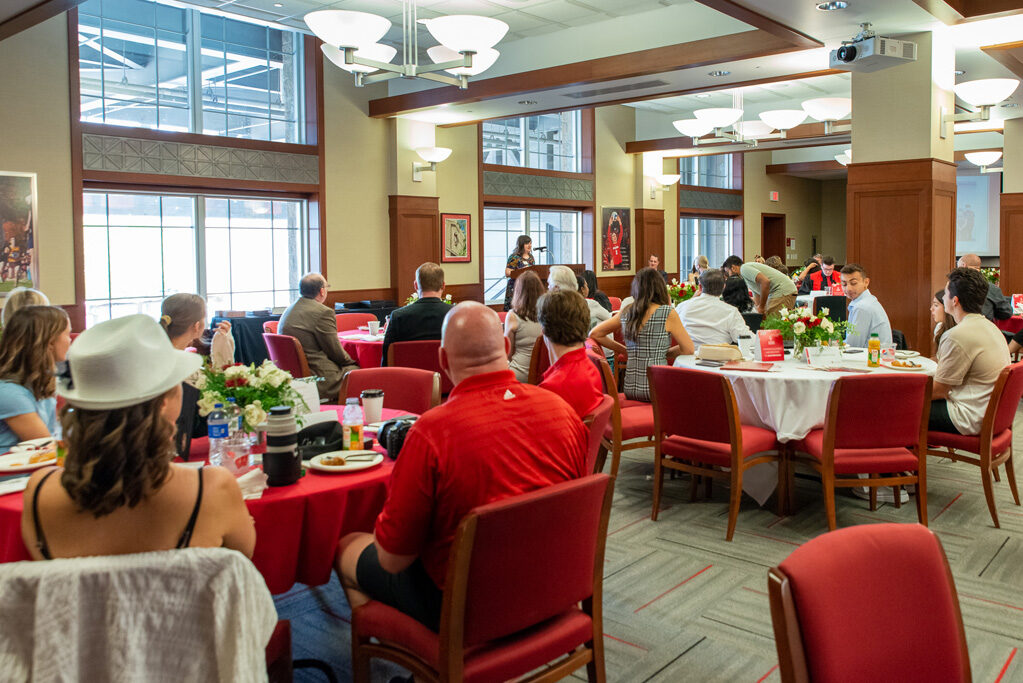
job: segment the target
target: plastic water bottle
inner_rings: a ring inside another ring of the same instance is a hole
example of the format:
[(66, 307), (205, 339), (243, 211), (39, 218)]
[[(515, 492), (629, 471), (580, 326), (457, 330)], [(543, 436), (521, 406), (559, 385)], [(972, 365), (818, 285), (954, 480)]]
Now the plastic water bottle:
[(343, 411), (342, 417), (343, 439), (343, 450), (362, 450), (364, 445), (363, 438), (363, 412), (358, 399), (353, 397), (346, 400), (346, 404)]
[(221, 465), (223, 457), (224, 444), (224, 440), (229, 437), (229, 419), (224, 410), (224, 405), (217, 402), (214, 406), (214, 410), (210, 412), (207, 418), (209, 446), (209, 464), (215, 466)]
[(242, 418), (243, 414), (242, 410), (234, 397), (227, 397), (228, 405), (224, 408), (229, 421), (229, 435), (233, 435), (237, 432), (242, 430)]

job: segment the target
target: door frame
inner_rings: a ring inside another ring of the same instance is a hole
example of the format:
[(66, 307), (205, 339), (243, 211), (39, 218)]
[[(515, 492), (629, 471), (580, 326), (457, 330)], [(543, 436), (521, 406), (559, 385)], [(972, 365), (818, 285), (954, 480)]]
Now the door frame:
[[(781, 253), (777, 254), (785, 263), (785, 258), (786, 246), (785, 241), (787, 237), (787, 227), (786, 214), (782, 213), (761, 213), (761, 240), (760, 255), (765, 259), (769, 256), (775, 254), (769, 254), (765, 242), (766, 227), (768, 222), (768, 219), (781, 219), (782, 235), (782, 244)], [(774, 220), (770, 221), (774, 224)]]

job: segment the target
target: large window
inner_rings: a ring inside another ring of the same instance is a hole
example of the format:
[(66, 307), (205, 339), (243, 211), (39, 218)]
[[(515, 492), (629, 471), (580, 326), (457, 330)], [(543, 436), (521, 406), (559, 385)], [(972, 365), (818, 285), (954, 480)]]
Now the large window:
[(79, 7), (79, 51), (81, 102), (82, 121), (284, 142), (302, 142), (303, 103), (301, 36), (296, 33), (148, 0), (88, 0)]
[(733, 183), (732, 154), (721, 154), (719, 155), (680, 157), (679, 162), (680, 184), (687, 185), (727, 189), (736, 189)]
[(483, 151), (483, 163), (568, 172), (580, 172), (580, 110), (518, 118), (484, 121), (482, 125)]
[(733, 223), (731, 218), (683, 217), (680, 220), (679, 242), (680, 254), (680, 273), (687, 273), (692, 267), (696, 256), (705, 255), (712, 267), (717, 267), (732, 253)]
[(84, 201), (85, 288), (87, 325), (137, 312), (158, 316), (161, 301), (167, 295), (179, 292), (195, 292), (208, 299), (208, 312), (218, 309), (256, 309), (287, 305), (298, 296), (298, 281), (307, 266), (305, 201), (190, 195), (167, 195), (85, 192)]
[[(511, 209), (485, 208), (483, 224), (484, 230), (484, 298), (489, 303), (503, 302), (507, 281), (504, 272), (508, 257), (514, 251), (518, 235), (527, 234), (532, 238), (533, 252), (537, 264), (570, 264), (582, 262), (581, 213), (577, 211), (564, 211), (533, 209)], [(546, 251), (536, 252), (537, 247), (546, 247)]]

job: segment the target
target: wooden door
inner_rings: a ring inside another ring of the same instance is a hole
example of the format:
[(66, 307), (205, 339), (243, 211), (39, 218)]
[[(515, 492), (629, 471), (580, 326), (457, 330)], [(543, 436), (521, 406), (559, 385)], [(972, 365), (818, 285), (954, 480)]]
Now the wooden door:
[(760, 253), (765, 259), (771, 256), (779, 256), (785, 263), (786, 247), (786, 218), (784, 214), (762, 213), (762, 236)]

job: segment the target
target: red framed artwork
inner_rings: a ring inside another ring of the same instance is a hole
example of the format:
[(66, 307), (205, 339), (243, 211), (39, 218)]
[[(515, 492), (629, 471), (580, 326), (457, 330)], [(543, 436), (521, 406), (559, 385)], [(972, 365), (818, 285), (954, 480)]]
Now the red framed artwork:
[(471, 220), (470, 214), (441, 214), (442, 248), (441, 262), (471, 262), (470, 240)]

